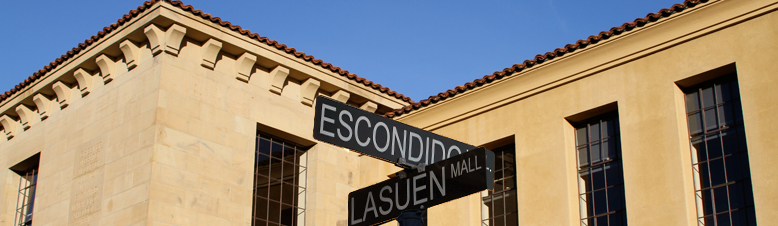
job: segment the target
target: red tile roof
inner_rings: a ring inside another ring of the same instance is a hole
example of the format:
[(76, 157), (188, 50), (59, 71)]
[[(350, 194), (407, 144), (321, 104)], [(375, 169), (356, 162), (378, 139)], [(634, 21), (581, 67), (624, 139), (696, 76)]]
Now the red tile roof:
[(4, 101), (42, 77), (46, 73), (51, 71), (69, 59), (75, 56), (80, 52), (118, 28), (127, 22), (136, 17), (146, 10), (150, 9), (153, 5), (159, 2), (167, 2), (175, 6), (202, 18), (230, 29), (243, 35), (261, 42), (292, 55), (331, 71), (347, 78), (411, 104), (415, 103), (410, 98), (405, 96), (379, 84), (358, 76), (331, 64), (304, 53), (273, 40), (268, 39), (241, 27), (193, 8), (192, 6), (183, 4), (181, 1), (161, 0), (152, 0), (145, 2), (140, 6), (126, 14), (116, 22), (106, 27), (101, 31), (87, 39), (83, 42), (33, 74), (10, 90), (0, 94), (0, 102)]
[(607, 31), (603, 31), (596, 35), (592, 35), (586, 39), (579, 40), (575, 43), (566, 45), (562, 48), (558, 48), (553, 51), (540, 55), (536, 55), (533, 59), (529, 59), (520, 64), (515, 64), (511, 67), (506, 68), (501, 71), (497, 71), (490, 75), (486, 75), (482, 78), (476, 79), (473, 81), (438, 94), (429, 98), (406, 106), (387, 113), (383, 116), (390, 118), (398, 116), (429, 105), (435, 103), (445, 100), (456, 95), (492, 82), (528, 68), (552, 59), (558, 56), (562, 56), (567, 53), (573, 52), (578, 49), (586, 48), (590, 44), (594, 44), (600, 41), (631, 30), (637, 27), (641, 27), (649, 23), (671, 15), (676, 12), (680, 12), (688, 8), (694, 7), (697, 5), (708, 2), (708, 0), (686, 0), (682, 3), (673, 5), (672, 7), (663, 9), (656, 13), (650, 13), (645, 17), (636, 19), (632, 22), (625, 23), (618, 27), (614, 27)]

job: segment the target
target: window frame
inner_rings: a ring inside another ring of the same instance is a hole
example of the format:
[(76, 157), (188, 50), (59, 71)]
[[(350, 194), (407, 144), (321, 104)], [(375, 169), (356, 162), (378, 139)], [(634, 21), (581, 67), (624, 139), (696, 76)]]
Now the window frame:
[[(686, 87), (682, 87), (684, 103), (684, 115), (686, 119), (688, 129), (691, 160), (698, 225), (705, 225), (732, 224), (732, 219), (741, 218), (740, 222), (752, 225), (756, 224), (752, 187), (743, 116), (738, 84), (737, 73), (732, 72)], [(742, 200), (733, 202), (732, 195), (740, 195)], [(726, 210), (718, 212), (719, 208), (724, 209), (722, 201), (726, 201)], [(724, 174), (722, 179), (719, 175), (714, 175), (714, 170)], [(729, 178), (737, 173), (741, 174), (735, 179)], [(718, 200), (719, 196), (726, 196), (726, 200)], [(732, 207), (741, 202), (743, 206)], [(727, 113), (732, 118), (728, 122)], [(736, 150), (732, 151), (733, 145)], [(719, 218), (724, 215), (728, 217)]]
[[(586, 119), (571, 123), (574, 131), (578, 188), (578, 195), (580, 211), (580, 221), (582, 226), (604, 225), (598, 220), (605, 219), (605, 225), (612, 225), (617, 223), (610, 223), (611, 220), (620, 220), (622, 225), (627, 225), (627, 215), (623, 174), (623, 162), (621, 158), (620, 122), (617, 110), (612, 110)], [(591, 197), (596, 197), (605, 195), (604, 206), (598, 204), (597, 199)], [(602, 179), (600, 183), (592, 182), (592, 176), (601, 174)], [(597, 126), (597, 137), (592, 137), (593, 126)], [(582, 162), (582, 150), (586, 151), (586, 162)], [(595, 160), (593, 151), (596, 147), (599, 158)], [(617, 195), (621, 199), (613, 201), (611, 195)], [(617, 176), (609, 176), (609, 172), (615, 172)], [(596, 211), (604, 207), (605, 211)], [(583, 128), (584, 135), (579, 134)], [(616, 105), (609, 105), (604, 107), (613, 107)], [(599, 113), (604, 109), (596, 109)], [(616, 180), (615, 184), (609, 180)], [(601, 187), (595, 184), (602, 184)], [(586, 140), (582, 143), (582, 138)]]
[[(258, 132), (255, 141), (255, 150), (254, 181), (252, 195), (252, 225), (304, 225), (305, 217), (307, 213), (306, 207), (307, 193), (307, 150), (311, 147), (305, 147), (293, 142), (269, 134)], [(258, 215), (262, 208), (258, 208), (262, 203), (266, 203), (264, 216)], [(290, 179), (285, 171), (284, 167), (293, 167)], [(265, 143), (269, 145), (267, 153), (261, 149)], [(291, 189), (295, 191), (287, 197), (285, 190)], [(283, 210), (292, 210), (291, 217)], [(276, 153), (276, 146), (280, 146), (281, 150)], [(265, 184), (261, 184), (260, 179), (264, 179)], [(291, 147), (292, 153), (286, 153)], [(274, 168), (280, 172), (274, 172)]]
[(20, 226), (27, 226), (32, 225), (34, 204), (37, 185), (38, 173), (38, 165), (19, 173), (20, 178), (19, 183), (19, 189), (17, 195), (17, 204), (15, 210), (15, 225)]
[[(501, 162), (495, 161), (495, 186), (494, 190), (481, 191), (481, 224), (484, 226), (495, 225), (492, 221), (501, 219), (502, 223), (497, 225), (514, 225), (518, 225), (518, 213), (517, 190), (516, 159), (515, 146), (514, 142), (491, 150), (495, 153), (495, 159)], [(502, 203), (501, 212), (497, 214), (495, 203)], [(503, 183), (512, 180), (512, 184), (507, 185)], [(509, 217), (515, 217), (514, 222), (509, 221)], [(514, 210), (508, 212), (511, 206)], [(509, 174), (509, 176), (504, 176)], [(500, 200), (500, 202), (495, 201)]]
[(11, 170), (19, 176), (19, 189), (17, 192), (17, 200), (14, 215), (14, 225), (19, 226), (25, 226), (32, 225), (34, 205), (37, 188), (38, 172), (40, 157), (40, 153), (36, 153), (30, 157), (9, 168)]

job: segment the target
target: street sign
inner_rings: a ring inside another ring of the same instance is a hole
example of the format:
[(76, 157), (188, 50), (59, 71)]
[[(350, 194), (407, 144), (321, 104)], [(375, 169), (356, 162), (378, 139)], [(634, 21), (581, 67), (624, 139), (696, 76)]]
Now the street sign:
[(493, 189), (494, 183), (494, 153), (483, 148), (479, 148), (433, 164), (425, 167), (423, 172), (413, 169), (406, 169), (407, 174), (405, 178), (397, 177), (351, 192), (348, 197), (349, 201), (349, 226), (363, 226), (379, 224), (397, 218), (403, 211), (427, 208), (456, 199), (487, 189)]
[(314, 138), (318, 140), (342, 147), (396, 164), (400, 158), (404, 159), (409, 165), (430, 164), (476, 149), (476, 147), (445, 137), (359, 109), (341, 102), (322, 96), (318, 96), (316, 102), (314, 124)]

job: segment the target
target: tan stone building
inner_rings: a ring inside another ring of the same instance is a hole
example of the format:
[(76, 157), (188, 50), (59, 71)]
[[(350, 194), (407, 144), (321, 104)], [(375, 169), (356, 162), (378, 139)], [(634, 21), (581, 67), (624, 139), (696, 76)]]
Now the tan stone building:
[(396, 120), (494, 151), (498, 155), (495, 188), (428, 209), (429, 225), (628, 225), (742, 225), (775, 225), (778, 220), (778, 168), (769, 166), (778, 159), (776, 134), (769, 129), (778, 125), (775, 115), (778, 81), (778, 41), (778, 0), (745, 1), (713, 0), (685, 2), (572, 44), (419, 102), (365, 79), (177, 2), (149, 1), (45, 67), (12, 90), (0, 95), (0, 165), (8, 170), (0, 171), (0, 225), (348, 225), (347, 195), (351, 191), (379, 182), (398, 170), (396, 166), (312, 139), (315, 96), (323, 95)]

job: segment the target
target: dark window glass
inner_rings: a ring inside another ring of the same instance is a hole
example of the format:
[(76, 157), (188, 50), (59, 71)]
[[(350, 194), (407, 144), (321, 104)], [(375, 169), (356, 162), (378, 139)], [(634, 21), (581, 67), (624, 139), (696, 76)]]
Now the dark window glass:
[(617, 113), (611, 112), (580, 123), (576, 123), (576, 142), (579, 170), (579, 198), (581, 206), (581, 219), (582, 225), (594, 226), (613, 225), (626, 225), (626, 211), (624, 201), (624, 194), (623, 177), (621, 167), (619, 129)]
[(489, 210), (481, 213), (489, 212), (487, 216), (482, 216), (482, 224), (493, 226), (513, 226), (518, 225), (518, 212), (516, 191), (515, 168), (515, 144), (511, 144), (491, 150), (495, 153), (495, 184), (494, 190), (481, 193), (487, 195), (482, 198), (483, 204), (482, 208), (486, 208)]
[(18, 195), (17, 198), (17, 205), (15, 217), (16, 219), (15, 221), (17, 226), (27, 226), (32, 225), (33, 213), (33, 209), (37, 182), (38, 172), (38, 168), (39, 167), (35, 166), (31, 168), (20, 173), (21, 178), (20, 178)]
[(277, 225), (295, 225), (304, 220), (306, 212), (304, 206), (306, 194), (307, 158), (305, 154), (306, 148), (290, 142), (264, 134), (258, 134), (255, 155), (256, 162), (255, 167), (254, 196), (253, 207), (253, 218), (252, 225), (256, 226)]
[(702, 215), (698, 216), (698, 221), (707, 225), (755, 225), (753, 198), (748, 158), (738, 86), (736, 74), (725, 76), (684, 90), (686, 94), (686, 108), (693, 159), (694, 175), (697, 182), (695, 189), (698, 207), (702, 209)]

